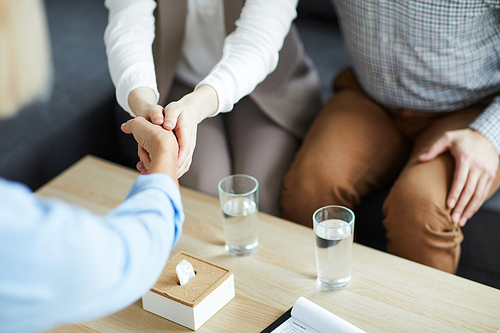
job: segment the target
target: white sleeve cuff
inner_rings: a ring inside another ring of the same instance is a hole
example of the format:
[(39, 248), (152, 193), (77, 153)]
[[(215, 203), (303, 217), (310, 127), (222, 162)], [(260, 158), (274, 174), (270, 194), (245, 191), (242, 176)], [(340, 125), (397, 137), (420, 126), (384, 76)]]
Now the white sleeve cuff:
[(135, 89), (142, 86), (150, 88), (155, 92), (157, 103), (159, 100), (159, 93), (157, 87), (155, 73), (154, 64), (148, 61), (143, 61), (134, 64), (127, 68), (118, 81), (116, 87), (116, 95), (118, 103), (122, 108), (133, 116), (135, 116), (128, 103), (128, 95)]

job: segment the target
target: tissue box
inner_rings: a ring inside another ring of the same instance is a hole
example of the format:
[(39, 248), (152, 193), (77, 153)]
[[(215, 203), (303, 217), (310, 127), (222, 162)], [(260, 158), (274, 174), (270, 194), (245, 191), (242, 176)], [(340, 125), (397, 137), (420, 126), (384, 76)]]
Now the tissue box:
[[(152, 289), (142, 297), (143, 309), (175, 322), (195, 331), (209, 319), (235, 296), (234, 276), (232, 271), (184, 252), (180, 252), (169, 259), (159, 279)], [(184, 259), (191, 263), (196, 274), (186, 285), (180, 286), (175, 270), (178, 263)]]

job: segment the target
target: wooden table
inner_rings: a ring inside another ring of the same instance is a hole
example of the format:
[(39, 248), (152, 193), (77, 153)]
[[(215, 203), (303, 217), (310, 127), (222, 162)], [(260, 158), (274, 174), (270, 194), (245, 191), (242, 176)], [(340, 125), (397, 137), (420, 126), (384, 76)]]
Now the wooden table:
[[(183, 234), (172, 254), (182, 250), (233, 270), (235, 275), (236, 297), (200, 328), (197, 332), (260, 332), (294, 304), (299, 296), (303, 296), (368, 332), (497, 332), (500, 328), (500, 290), (496, 289), (396, 257), (355, 243), (353, 253), (352, 281), (348, 288), (339, 292), (329, 292), (319, 289), (316, 283), (316, 275), (313, 233), (311, 229), (259, 212), (259, 250), (249, 257), (233, 257), (225, 251), (220, 209), (218, 199), (185, 188), (181, 188), (186, 217)], [(138, 172), (93, 157), (87, 156), (38, 191), (39, 195), (57, 197), (71, 203), (80, 205), (100, 214), (104, 214), (124, 200)], [(57, 328), (52, 332), (190, 332), (188, 329), (143, 310), (140, 299), (126, 309), (104, 318), (82, 324)]]

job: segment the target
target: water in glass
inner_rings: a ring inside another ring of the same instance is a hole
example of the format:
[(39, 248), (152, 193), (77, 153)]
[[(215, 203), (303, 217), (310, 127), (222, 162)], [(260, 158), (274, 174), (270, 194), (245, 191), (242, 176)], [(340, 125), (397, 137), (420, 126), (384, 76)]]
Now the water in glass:
[(352, 252), (353, 232), (347, 222), (339, 219), (330, 219), (321, 222), (319, 227), (315, 231), (316, 253), (316, 257), (318, 273), (318, 282), (323, 289), (338, 290), (345, 288), (350, 283), (351, 275), (351, 262)]
[(226, 202), (223, 208), (223, 223), (226, 241), (226, 247), (227, 251), (234, 255), (240, 256), (243, 255), (249, 255), (257, 250), (258, 242), (258, 230), (257, 226), (258, 220), (258, 210), (255, 202), (243, 197), (239, 198), (237, 197)]

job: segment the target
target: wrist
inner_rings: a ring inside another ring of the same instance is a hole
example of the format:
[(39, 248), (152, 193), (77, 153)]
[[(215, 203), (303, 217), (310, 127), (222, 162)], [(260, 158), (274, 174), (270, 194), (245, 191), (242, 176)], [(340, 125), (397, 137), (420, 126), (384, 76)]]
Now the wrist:
[(212, 86), (206, 85), (202, 85), (198, 87), (191, 93), (196, 102), (200, 105), (199, 110), (201, 110), (199, 115), (198, 124), (204, 119), (217, 113), (219, 103), (218, 98), (217, 92)]
[(148, 169), (148, 174), (158, 173), (162, 173), (167, 175), (173, 179), (178, 184), (177, 175), (177, 155), (170, 152), (164, 152), (152, 157), (151, 163)]
[(157, 98), (156, 94), (154, 90), (148, 87), (138, 87), (131, 91), (128, 97), (128, 104), (132, 111), (136, 116), (140, 116), (145, 118), (146, 112), (150, 107), (157, 105)]

